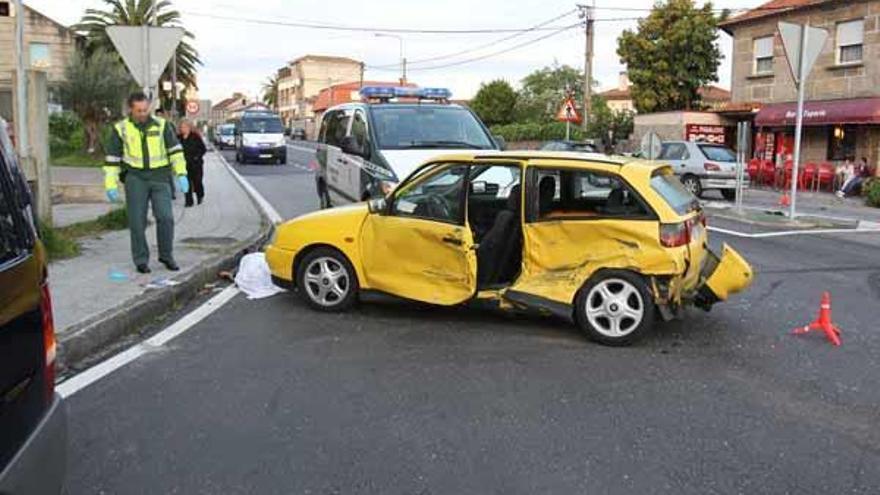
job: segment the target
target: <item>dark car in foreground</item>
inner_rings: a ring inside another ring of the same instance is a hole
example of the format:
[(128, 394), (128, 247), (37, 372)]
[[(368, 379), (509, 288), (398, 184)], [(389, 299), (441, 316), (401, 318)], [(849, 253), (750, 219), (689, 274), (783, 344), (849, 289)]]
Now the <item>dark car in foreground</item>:
[(66, 406), (54, 389), (56, 348), (50, 295), (48, 286), (46, 253), (38, 237), (32, 212), (30, 192), (15, 159), (5, 128), (5, 122), (0, 118), (0, 402), (0, 495), (61, 493), (66, 466), (67, 434)]

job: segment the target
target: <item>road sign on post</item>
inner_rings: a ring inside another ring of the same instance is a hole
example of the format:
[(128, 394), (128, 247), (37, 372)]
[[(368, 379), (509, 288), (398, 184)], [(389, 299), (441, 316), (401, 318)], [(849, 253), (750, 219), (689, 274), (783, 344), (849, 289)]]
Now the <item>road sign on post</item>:
[(643, 157), (653, 161), (659, 157), (662, 149), (662, 139), (655, 132), (651, 132), (644, 135), (640, 143), (640, 150)]
[(146, 29), (142, 26), (110, 26), (105, 29), (109, 37), (125, 63), (130, 73), (139, 86), (143, 87), (148, 94), (153, 93), (152, 88), (155, 88), (161, 75), (174, 53), (184, 34), (183, 28), (177, 27), (158, 27), (150, 26)]
[(194, 100), (189, 100), (186, 104), (186, 111), (187, 115), (192, 116), (198, 114), (200, 110), (200, 106), (198, 101)]
[(801, 149), (803, 118), (803, 112), (805, 93), (805, 82), (828, 37), (828, 32), (823, 29), (815, 28), (808, 25), (801, 25), (784, 22), (779, 22), (778, 27), (788, 63), (792, 73), (798, 93), (795, 136), (795, 146), (791, 179), (790, 219), (794, 220), (796, 213), (796, 197)]
[(559, 121), (566, 122), (566, 141), (570, 140), (570, 123), (581, 123), (581, 117), (577, 111), (574, 101), (572, 97), (567, 97), (557, 113), (556, 118)]

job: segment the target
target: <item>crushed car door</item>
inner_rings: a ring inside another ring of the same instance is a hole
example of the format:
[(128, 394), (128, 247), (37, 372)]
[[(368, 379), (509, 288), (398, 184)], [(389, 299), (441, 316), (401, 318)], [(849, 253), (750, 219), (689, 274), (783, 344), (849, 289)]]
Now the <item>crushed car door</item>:
[(474, 295), (476, 288), (476, 259), (471, 232), (466, 221), (465, 200), (468, 166), (463, 164), (437, 165), (399, 187), (393, 196), (389, 198), (390, 203), (383, 213), (371, 214), (365, 222), (362, 231), (362, 256), (365, 274), (369, 287), (402, 297), (435, 304), (450, 305), (464, 302)]

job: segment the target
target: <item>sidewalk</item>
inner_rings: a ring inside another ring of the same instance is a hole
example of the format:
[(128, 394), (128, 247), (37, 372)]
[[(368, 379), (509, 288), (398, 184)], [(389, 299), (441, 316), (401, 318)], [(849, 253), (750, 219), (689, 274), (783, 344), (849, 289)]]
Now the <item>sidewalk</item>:
[[(804, 215), (829, 218), (857, 222), (867, 222), (880, 223), (880, 208), (868, 207), (864, 202), (864, 198), (860, 197), (837, 198), (833, 193), (825, 192), (797, 191), (796, 210), (799, 215)], [(748, 209), (757, 210), (776, 210), (788, 213), (789, 207), (779, 206), (779, 200), (783, 191), (768, 189), (762, 189), (752, 188), (744, 191), (743, 206)], [(717, 199), (713, 195), (703, 199), (706, 207), (712, 209), (728, 209), (733, 207), (734, 202)]]
[[(81, 242), (82, 254), (77, 257), (52, 263), (49, 270), (56, 330), (61, 352), (69, 363), (126, 334), (135, 332), (139, 326), (160, 316), (187, 297), (187, 290), (200, 288), (205, 282), (215, 279), (217, 269), (237, 253), (255, 244), (268, 231), (268, 225), (250, 197), (215, 152), (205, 155), (205, 203), (191, 208), (183, 208), (183, 196), (179, 194), (174, 205), (175, 227), (175, 259), (181, 267), (181, 272), (170, 272), (156, 260), (155, 227), (151, 217), (147, 234), (151, 251), (151, 274), (140, 274), (135, 271), (130, 255), (129, 234), (127, 230), (111, 232)], [(93, 211), (102, 205), (67, 205), (81, 216), (91, 207)], [(66, 210), (62, 204), (59, 213)], [(96, 180), (103, 180), (99, 173)]]

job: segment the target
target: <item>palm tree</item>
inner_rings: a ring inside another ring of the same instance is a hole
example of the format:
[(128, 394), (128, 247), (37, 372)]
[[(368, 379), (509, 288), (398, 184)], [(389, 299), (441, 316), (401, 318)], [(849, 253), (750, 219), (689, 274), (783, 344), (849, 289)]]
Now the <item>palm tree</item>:
[[(177, 10), (173, 10), (171, 0), (144, 0), (102, 0), (106, 9), (87, 9), (79, 22), (74, 29), (85, 34), (88, 40), (87, 49), (89, 53), (97, 49), (104, 49), (111, 52), (115, 51), (106, 31), (107, 26), (118, 25), (136, 26), (153, 23), (155, 11), (155, 25), (168, 27), (181, 25), (181, 16)], [(177, 76), (178, 81), (197, 88), (196, 76), (197, 66), (201, 64), (197, 50), (189, 43), (195, 38), (191, 32), (185, 31), (184, 37), (176, 50)], [(171, 63), (162, 74), (161, 81), (171, 81)]]
[(262, 101), (272, 108), (277, 110), (278, 98), (278, 79), (277, 74), (268, 77), (262, 86)]

